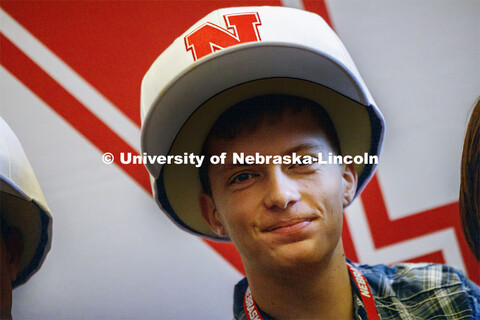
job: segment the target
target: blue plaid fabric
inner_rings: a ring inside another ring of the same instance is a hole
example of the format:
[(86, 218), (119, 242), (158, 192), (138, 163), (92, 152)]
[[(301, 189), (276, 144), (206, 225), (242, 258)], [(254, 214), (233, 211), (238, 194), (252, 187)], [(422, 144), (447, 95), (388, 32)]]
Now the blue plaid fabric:
[[(352, 263), (364, 274), (372, 292), (380, 319), (403, 319), (407, 320), (420, 319), (480, 319), (480, 288), (468, 279), (458, 270), (448, 266), (436, 264), (398, 264), (391, 267), (384, 265), (367, 266)], [(247, 320), (243, 308), (243, 297), (248, 284), (246, 277), (235, 286), (234, 301), (234, 316), (236, 320)], [(366, 311), (358, 290), (353, 279), (351, 278), (353, 300), (354, 304), (354, 320), (368, 320)], [(265, 320), (274, 319), (260, 310)]]

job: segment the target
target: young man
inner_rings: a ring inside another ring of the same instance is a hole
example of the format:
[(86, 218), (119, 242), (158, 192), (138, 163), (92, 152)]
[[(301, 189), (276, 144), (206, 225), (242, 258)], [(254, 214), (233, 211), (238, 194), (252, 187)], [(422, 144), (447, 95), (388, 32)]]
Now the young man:
[(12, 289), (26, 282), (41, 266), (50, 248), (51, 240), (51, 227), (52, 221), (51, 214), (38, 182), (19, 141), (8, 125), (0, 117), (0, 212), (1, 242), (0, 257), (1, 279), (0, 294), (1, 298), (0, 313), (0, 319), (11, 319), (12, 297)]
[(239, 250), (247, 276), (235, 288), (234, 311), (235, 319), (346, 319), (479, 318), (479, 289), (456, 270), (439, 265), (399, 265), (395, 267), (354, 265), (345, 259), (341, 238), (343, 209), (359, 194), (375, 171), (376, 161), (324, 164), (329, 155), (351, 159), (380, 155), (384, 129), (383, 118), (342, 43), (321, 18), (308, 12), (280, 7), (246, 7), (223, 9), (211, 13), (187, 31), (159, 56), (145, 76), (142, 85), (142, 151), (152, 155), (203, 155), (194, 165), (149, 163), (147, 167), (152, 176), (155, 198), (165, 213), (179, 226), (189, 232), (217, 240), (231, 240)]

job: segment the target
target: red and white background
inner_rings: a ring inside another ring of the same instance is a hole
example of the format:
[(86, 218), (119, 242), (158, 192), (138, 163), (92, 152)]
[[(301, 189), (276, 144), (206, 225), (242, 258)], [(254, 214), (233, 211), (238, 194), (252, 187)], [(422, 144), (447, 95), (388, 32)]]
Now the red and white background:
[(231, 319), (233, 286), (244, 274), (237, 254), (231, 245), (206, 242), (179, 230), (161, 213), (152, 199), (147, 172), (140, 165), (104, 164), (101, 157), (104, 152), (138, 152), (140, 131), (139, 99), (141, 79), (152, 62), (171, 42), (191, 25), (211, 11), (220, 7), (254, 5), (287, 5), (319, 13), (336, 30), (350, 52), (387, 122), (387, 131), (381, 163), (377, 174), (359, 199), (346, 210), (343, 236), (347, 255), (355, 261), (372, 264), (405, 261), (427, 261), (445, 263), (459, 268), (480, 284), (480, 268), (464, 241), (458, 217), (459, 170), (463, 137), (469, 111), (480, 90), (480, 1), (289, 1), (2, 1), (0, 13), (1, 43), (1, 79), (0, 114), (16, 132), (35, 170), (54, 217), (52, 247), (42, 268), (26, 284), (14, 290), (13, 317), (20, 319)]

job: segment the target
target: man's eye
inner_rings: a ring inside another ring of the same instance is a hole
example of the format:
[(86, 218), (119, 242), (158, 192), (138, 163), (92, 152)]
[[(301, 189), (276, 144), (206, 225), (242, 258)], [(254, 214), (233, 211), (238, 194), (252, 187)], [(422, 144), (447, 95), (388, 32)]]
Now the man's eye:
[(302, 167), (310, 165), (310, 163), (298, 163), (294, 164), (290, 167), (293, 168), (298, 167)]
[(241, 173), (237, 175), (230, 181), (230, 184), (239, 183), (246, 181), (249, 179), (250, 179), (255, 176), (254, 174), (250, 173)]

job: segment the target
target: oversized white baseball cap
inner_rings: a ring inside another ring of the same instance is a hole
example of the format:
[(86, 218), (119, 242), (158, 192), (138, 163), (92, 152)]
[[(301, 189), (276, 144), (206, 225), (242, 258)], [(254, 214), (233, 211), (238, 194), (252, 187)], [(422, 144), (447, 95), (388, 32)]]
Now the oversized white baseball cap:
[[(384, 134), (384, 120), (346, 49), (338, 37), (320, 16), (306, 11), (283, 7), (235, 7), (216, 10), (199, 21), (178, 38), (157, 58), (143, 78), (141, 89), (141, 106), (142, 128), (141, 144), (142, 152), (151, 155), (182, 155), (188, 153), (200, 154), (206, 137), (217, 118), (227, 109), (240, 101), (257, 96), (271, 94), (284, 94), (298, 96), (315, 101), (327, 111), (335, 127), (343, 154), (352, 156), (368, 154), (379, 156)], [(218, 240), (228, 240), (213, 233), (202, 217), (199, 205), (199, 195), (202, 190), (198, 169), (193, 165), (164, 165), (149, 162), (146, 166), (151, 175), (154, 196), (159, 206), (178, 226), (191, 233)], [(356, 196), (361, 192), (375, 171), (376, 164), (355, 165), (359, 178)]]
[(19, 269), (16, 279), (12, 284), (13, 288), (27, 281), (41, 266), (50, 248), (52, 233), (52, 216), (37, 179), (21, 145), (15, 134), (5, 121), (0, 116), (0, 213), (7, 225), (18, 228), (22, 232), (23, 248)]

